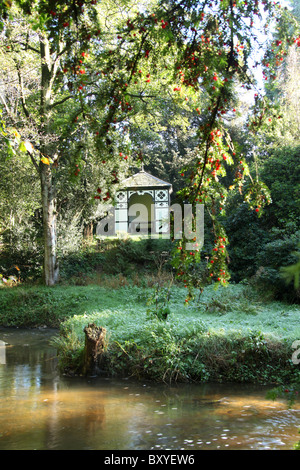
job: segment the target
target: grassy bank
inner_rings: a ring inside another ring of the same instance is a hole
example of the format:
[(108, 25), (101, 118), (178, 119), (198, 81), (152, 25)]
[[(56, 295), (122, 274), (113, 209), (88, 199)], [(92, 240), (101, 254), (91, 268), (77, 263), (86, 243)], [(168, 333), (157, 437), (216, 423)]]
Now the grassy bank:
[(260, 382), (267, 383), (282, 382), (287, 383), (299, 380), (299, 367), (292, 363), (292, 341), (300, 339), (299, 306), (263, 300), (250, 286), (236, 285), (216, 291), (211, 287), (207, 288), (200, 298), (188, 306), (184, 305), (185, 289), (173, 286), (170, 292), (170, 299), (168, 304), (169, 314), (166, 320), (159, 320), (153, 313), (157, 313), (156, 304), (146, 305), (154, 293), (153, 288), (130, 284), (119, 278), (107, 279), (102, 285), (41, 287), (17, 287), (0, 290), (0, 326), (34, 327), (44, 325), (60, 328), (60, 334), (55, 341), (58, 351), (62, 370), (80, 374), (84, 344), (84, 326), (93, 322), (107, 329), (107, 343), (104, 366), (110, 375), (127, 375), (154, 380), (175, 380)]

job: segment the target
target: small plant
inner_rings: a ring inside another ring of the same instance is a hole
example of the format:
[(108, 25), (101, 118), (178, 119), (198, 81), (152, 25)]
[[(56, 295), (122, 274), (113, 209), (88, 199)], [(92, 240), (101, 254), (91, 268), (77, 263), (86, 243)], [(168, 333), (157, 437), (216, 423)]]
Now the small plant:
[(74, 373), (81, 370), (83, 362), (83, 345), (73, 327), (70, 331), (65, 331), (63, 335), (53, 337), (51, 341), (50, 340), (50, 345), (56, 348), (58, 352), (59, 362), (60, 368), (66, 372), (70, 370)]
[(153, 293), (148, 300), (147, 305), (151, 307), (147, 309), (147, 313), (150, 318), (154, 316), (155, 317), (160, 320), (166, 320), (168, 316), (171, 312), (170, 307), (170, 294), (171, 290), (172, 282), (166, 287), (162, 286), (158, 283), (155, 285)]

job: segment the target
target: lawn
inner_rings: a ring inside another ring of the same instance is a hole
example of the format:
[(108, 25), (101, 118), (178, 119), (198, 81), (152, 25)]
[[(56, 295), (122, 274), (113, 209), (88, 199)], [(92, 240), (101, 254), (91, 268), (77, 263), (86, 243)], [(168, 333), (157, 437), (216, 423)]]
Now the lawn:
[[(49, 288), (41, 286), (21, 286), (9, 289), (1, 288), (0, 293), (0, 326), (32, 327), (44, 325), (53, 327), (58, 326), (64, 321), (68, 324), (78, 325), (79, 329), (92, 320), (101, 323), (109, 329), (113, 335), (118, 335), (125, 324), (137, 328), (146, 321), (149, 300), (154, 294), (154, 289), (128, 285), (116, 288), (112, 286), (91, 285), (85, 286), (59, 285), (53, 288)], [(199, 322), (212, 331), (228, 333), (232, 331), (244, 333), (250, 330), (261, 331), (267, 336), (290, 340), (300, 338), (300, 305), (264, 300), (254, 289), (246, 285), (239, 284), (216, 290), (211, 285), (205, 289), (201, 296), (196, 292), (195, 300), (187, 306), (185, 303), (186, 289), (173, 286), (170, 293), (168, 324), (175, 324), (179, 322), (183, 328)]]

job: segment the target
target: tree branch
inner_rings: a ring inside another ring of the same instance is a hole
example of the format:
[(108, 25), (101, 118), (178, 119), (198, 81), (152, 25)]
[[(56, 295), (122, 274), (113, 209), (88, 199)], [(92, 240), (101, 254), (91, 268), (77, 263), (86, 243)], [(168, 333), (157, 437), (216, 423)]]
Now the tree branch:
[(72, 97), (74, 96), (70, 95), (68, 96), (67, 96), (64, 98), (50, 105), (50, 109), (54, 109), (53, 108), (62, 104), (66, 101), (71, 98), (74, 98)]
[(2, 94), (1, 92), (0, 94), (0, 98), (5, 108), (8, 115), (10, 114), (10, 112), (6, 102), (5, 98)]
[(38, 54), (40, 54), (40, 51), (37, 49), (36, 49), (28, 44), (28, 42), (24, 43), (25, 42), (19, 42), (20, 46), (23, 46), (25, 49), (25, 51), (29, 49), (30, 50)]
[(18, 63), (16, 63), (16, 66), (18, 74), (19, 82), (21, 93), (21, 101), (24, 113), (27, 118), (30, 118), (30, 114), (26, 105), (26, 103), (24, 93), (23, 80), (23, 76), (22, 78), (20, 67)]
[(38, 173), (39, 173), (39, 166), (33, 155), (28, 151), (27, 152), (29, 155), (34, 166)]

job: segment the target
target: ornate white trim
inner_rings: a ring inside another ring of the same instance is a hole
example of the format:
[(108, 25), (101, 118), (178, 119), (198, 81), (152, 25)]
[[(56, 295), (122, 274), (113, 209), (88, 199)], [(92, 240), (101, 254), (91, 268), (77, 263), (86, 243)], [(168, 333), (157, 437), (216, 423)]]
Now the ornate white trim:
[(128, 191), (128, 195), (129, 199), (132, 195), (136, 194), (140, 195), (149, 194), (153, 197), (154, 197), (154, 190), (146, 189), (147, 190), (142, 190)]
[(169, 193), (168, 190), (165, 190), (161, 189), (159, 190), (155, 190), (155, 198), (156, 202), (159, 201), (168, 201), (169, 197)]
[(127, 201), (127, 191), (118, 191), (116, 194), (116, 198), (117, 202), (122, 202), (122, 203)]

